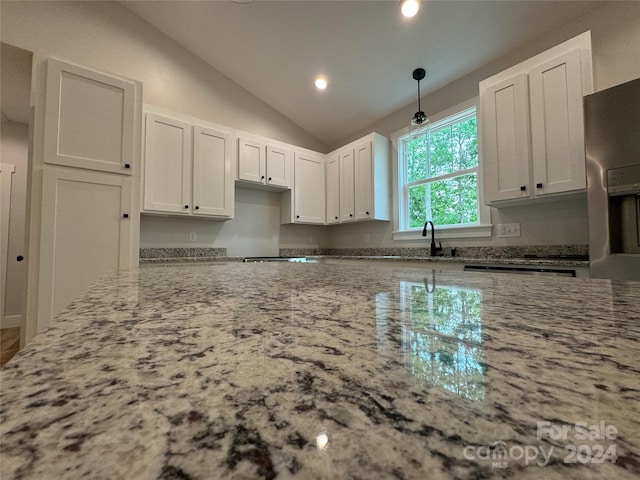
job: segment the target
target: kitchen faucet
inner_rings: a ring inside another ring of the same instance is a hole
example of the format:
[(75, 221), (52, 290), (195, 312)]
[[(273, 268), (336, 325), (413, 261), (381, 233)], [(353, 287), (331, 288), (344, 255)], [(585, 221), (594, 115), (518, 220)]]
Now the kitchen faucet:
[(434, 225), (432, 221), (427, 221), (424, 225), (423, 231), (422, 232), (422, 236), (427, 236), (427, 225), (431, 225), (431, 233), (430, 256), (437, 256), (437, 252), (442, 251), (441, 241), (439, 243), (439, 247), (436, 247), (435, 238), (435, 229)]

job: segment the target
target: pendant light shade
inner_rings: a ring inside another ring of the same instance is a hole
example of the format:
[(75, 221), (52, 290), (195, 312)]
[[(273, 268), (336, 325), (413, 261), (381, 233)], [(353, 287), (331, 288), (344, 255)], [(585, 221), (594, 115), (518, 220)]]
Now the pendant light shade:
[(413, 77), (418, 83), (418, 111), (416, 112), (411, 120), (411, 125), (415, 126), (424, 124), (427, 120), (425, 113), (421, 110), (420, 99), (420, 81), (425, 78), (426, 74), (426, 70), (422, 68), (418, 68), (413, 71)]

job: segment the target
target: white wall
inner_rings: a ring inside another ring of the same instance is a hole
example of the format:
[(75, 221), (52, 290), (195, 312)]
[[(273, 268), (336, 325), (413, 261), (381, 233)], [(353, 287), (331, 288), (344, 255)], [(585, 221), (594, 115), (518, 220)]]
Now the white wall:
[[(2, 287), (6, 288), (4, 315), (9, 316), (24, 315), (24, 306), (22, 302), (24, 298), (24, 291), (26, 287), (27, 261), (17, 262), (15, 258), (19, 255), (27, 256), (25, 248), (25, 222), (27, 191), (28, 147), (28, 139), (29, 127), (25, 124), (7, 121), (2, 121), (0, 128), (0, 158), (3, 163), (15, 165), (15, 172), (12, 180), (10, 213), (7, 276), (7, 284)], [(7, 326), (19, 326), (17, 325), (2, 325)]]
[[(179, 218), (145, 215), (141, 216), (141, 247), (204, 247), (227, 248), (228, 256), (278, 256), (280, 240), (279, 222), (280, 218), (280, 194), (248, 188), (236, 188), (235, 197), (235, 219), (223, 222), (193, 218)], [(197, 240), (192, 242), (188, 239), (191, 232), (195, 232)]]
[[(510, 54), (476, 71), (425, 97), (421, 103), (427, 115), (432, 115), (477, 96), (480, 81), (586, 31), (591, 29), (594, 78), (594, 89), (598, 91), (640, 77), (640, 1), (620, 2), (616, 1), (595, 10), (534, 42), (516, 49)], [(498, 209), (491, 208), (492, 223), (521, 223), (521, 237), (453, 240), (443, 246), (527, 245), (588, 244), (587, 202), (586, 197), (582, 199)], [(336, 248), (361, 247), (402, 247), (425, 246), (421, 242), (392, 241), (392, 222), (371, 224), (355, 224), (333, 227), (328, 246)], [(388, 136), (406, 126), (415, 112), (416, 104), (410, 104), (364, 129), (349, 136), (331, 148), (336, 148), (373, 131)], [(370, 243), (364, 243), (364, 234), (370, 234)]]

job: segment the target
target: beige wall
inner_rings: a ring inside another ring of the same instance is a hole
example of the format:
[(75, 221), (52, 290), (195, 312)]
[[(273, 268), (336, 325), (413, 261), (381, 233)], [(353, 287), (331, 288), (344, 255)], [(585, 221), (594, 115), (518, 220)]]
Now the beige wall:
[[(11, 195), (7, 273), (7, 284), (1, 288), (6, 288), (4, 315), (9, 316), (24, 315), (24, 291), (26, 287), (27, 261), (17, 262), (15, 258), (19, 255), (26, 257), (25, 242), (25, 220), (27, 193), (28, 143), (28, 125), (20, 123), (3, 121), (0, 127), (0, 158), (2, 163), (14, 165), (15, 169), (12, 180)], [(6, 326), (18, 326), (16, 325), (2, 325)]]
[[(622, 2), (616, 1), (602, 7), (529, 44), (515, 50), (510, 54), (460, 79), (424, 98), (421, 105), (429, 116), (463, 102), (478, 95), (478, 82), (550, 48), (587, 30), (591, 30), (594, 79), (594, 89), (598, 91), (640, 77), (640, 1)], [(521, 245), (588, 244), (587, 202), (586, 198), (580, 199), (498, 209), (491, 208), (492, 223), (521, 223), (521, 238), (496, 238), (455, 240), (443, 242), (443, 246), (488, 245)], [(330, 247), (401, 247), (424, 246), (421, 242), (392, 241), (392, 222), (371, 224), (358, 224), (333, 227), (329, 239)], [(406, 126), (414, 113), (416, 105), (412, 104), (393, 113), (364, 129), (349, 136), (331, 148), (336, 148), (373, 131), (388, 136)], [(369, 234), (370, 243), (364, 244), (365, 234)]]

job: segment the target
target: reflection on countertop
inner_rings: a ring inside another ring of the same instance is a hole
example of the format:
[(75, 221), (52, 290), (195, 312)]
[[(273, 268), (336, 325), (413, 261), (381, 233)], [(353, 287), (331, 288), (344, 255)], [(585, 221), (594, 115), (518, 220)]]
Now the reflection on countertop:
[[(640, 283), (439, 271), (370, 262), (288, 263), (221, 262), (197, 264), (155, 264), (105, 278), (58, 316), (50, 329), (40, 335), (1, 370), (0, 418), (2, 422), (0, 476), (4, 479), (57, 478), (182, 479), (239, 478), (463, 478), (637, 478), (640, 473), (640, 320)], [(580, 424), (615, 427), (615, 435), (583, 437)]]

